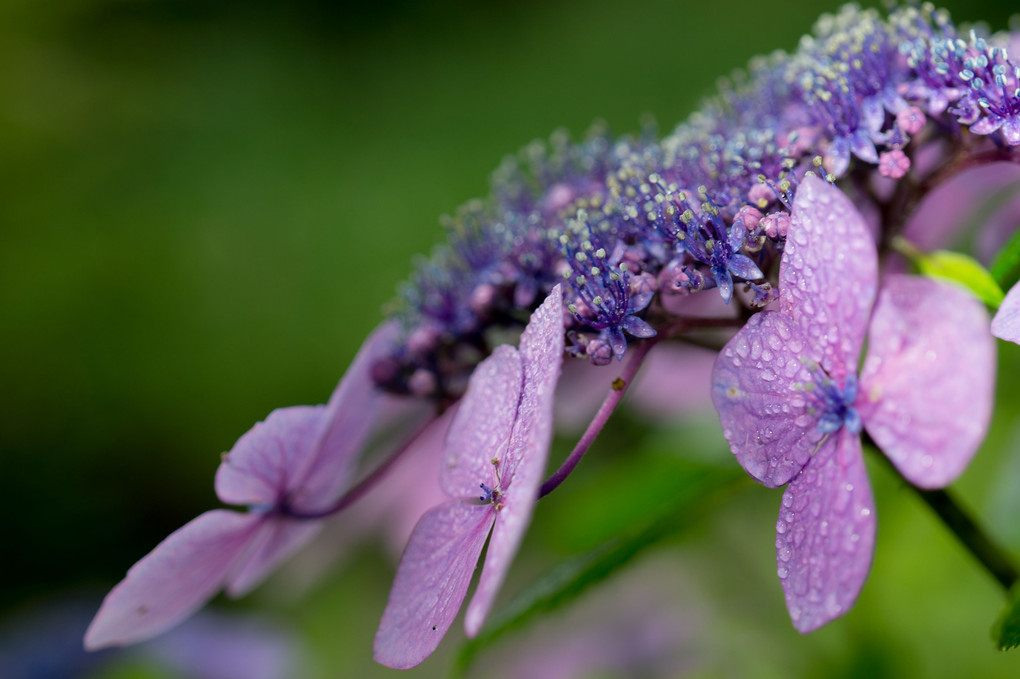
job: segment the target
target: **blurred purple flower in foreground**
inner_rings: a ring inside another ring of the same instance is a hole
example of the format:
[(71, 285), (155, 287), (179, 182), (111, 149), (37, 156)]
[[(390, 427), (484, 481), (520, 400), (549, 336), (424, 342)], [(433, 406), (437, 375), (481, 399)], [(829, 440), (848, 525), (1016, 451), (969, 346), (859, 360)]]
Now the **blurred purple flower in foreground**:
[(993, 335), (998, 338), (1020, 344), (1020, 282), (1008, 292), (992, 322), (991, 329)]
[(287, 627), (263, 616), (200, 613), (164, 636), (129, 649), (111, 649), (98, 653), (87, 653), (81, 646), (81, 634), (92, 616), (95, 604), (90, 600), (64, 596), (52, 603), (45, 603), (8, 617), (0, 631), (0, 675), (5, 679), (67, 679), (104, 676), (126, 676), (127, 667), (137, 673), (139, 665), (149, 671), (144, 676), (178, 676), (193, 679), (287, 679), (306, 675), (309, 667), (299, 640)]
[[(908, 481), (922, 488), (944, 487), (963, 471), (983, 438), (991, 415), (995, 355), (983, 306), (964, 291), (930, 279), (892, 274), (886, 277), (873, 310), (877, 280), (877, 253), (862, 216), (839, 190), (809, 175), (796, 193), (789, 236), (781, 261), (779, 310), (757, 313), (721, 352), (713, 374), (713, 396), (726, 437), (741, 466), (753, 477), (771, 488), (787, 484), (776, 529), (778, 571), (793, 624), (801, 633), (814, 630), (846, 612), (855, 601), (870, 569), (875, 535), (874, 504), (862, 457), (860, 434), (863, 426)], [(870, 317), (869, 348), (858, 385), (856, 369)]]
[(718, 622), (712, 618), (712, 611), (696, 598), (698, 590), (676, 554), (666, 551), (632, 566), (595, 590), (524, 632), (515, 633), (482, 656), (469, 677), (493, 677), (493, 668), (498, 666), (501, 679), (577, 679), (593, 677), (638, 678), (690, 676), (705, 658), (698, 631), (718, 630)]
[[(503, 344), (477, 367), (449, 431), (440, 472), (440, 485), (452, 500), (428, 511), (416, 526), (405, 551), (373, 646), (376, 661), (399, 670), (418, 665), (435, 650), (459, 611), (480, 554), (491, 529), (492, 536), (478, 588), (468, 608), (464, 625), (469, 636), (475, 636), (483, 623), (529, 523), (538, 492), (552, 434), (552, 406), (564, 348), (562, 296), (558, 285), (533, 315), (521, 338), (519, 351)], [(481, 501), (468, 502), (481, 488)]]
[(291, 518), (292, 513), (313, 513), (327, 509), (349, 485), (354, 473), (357, 456), (368, 434), (382, 395), (371, 380), (371, 367), (381, 353), (390, 349), (396, 327), (390, 322), (369, 337), (326, 405), (289, 407), (276, 410), (241, 437), (220, 464), (215, 481), (217, 496), (225, 503), (250, 507), (246, 514), (217, 508), (201, 515), (173, 533), (130, 569), (125, 579), (110, 592), (85, 635), (85, 647), (90, 650), (137, 642), (161, 633), (188, 617), (224, 587), (231, 596), (240, 596), (259, 584), (273, 568), (308, 542), (320, 530), (321, 522)]

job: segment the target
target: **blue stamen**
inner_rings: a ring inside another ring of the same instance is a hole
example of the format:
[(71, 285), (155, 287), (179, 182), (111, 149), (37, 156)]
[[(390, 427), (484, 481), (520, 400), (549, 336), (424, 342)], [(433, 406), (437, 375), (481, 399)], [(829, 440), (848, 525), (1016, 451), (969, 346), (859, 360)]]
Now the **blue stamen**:
[(857, 375), (849, 375), (842, 390), (821, 368), (816, 366), (812, 371), (814, 389), (810, 392), (820, 412), (818, 427), (819, 431), (824, 434), (834, 433), (844, 426), (852, 433), (859, 434), (862, 428), (862, 420), (853, 405), (858, 389)]
[(495, 504), (499, 502), (501, 492), (497, 489), (489, 488), (486, 484), (482, 483), (478, 486), (486, 493), (478, 498), (482, 503), (489, 504)]

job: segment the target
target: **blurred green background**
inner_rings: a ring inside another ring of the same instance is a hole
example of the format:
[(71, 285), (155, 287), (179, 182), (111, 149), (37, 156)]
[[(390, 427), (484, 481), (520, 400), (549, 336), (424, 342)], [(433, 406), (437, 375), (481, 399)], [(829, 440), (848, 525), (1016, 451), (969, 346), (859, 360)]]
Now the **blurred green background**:
[[(443, 239), (437, 216), (487, 191), (487, 176), (504, 155), (562, 125), (577, 136), (597, 117), (619, 133), (636, 131), (647, 112), (667, 131), (712, 91), (716, 78), (775, 48), (793, 49), (821, 11), (838, 7), (804, 0), (781, 3), (584, 2), (555, 0), (491, 3), (398, 1), (356, 6), (320, 1), (80, 0), (6, 0), (0, 7), (0, 484), (8, 519), (0, 560), (0, 629), (11, 629), (30, 611), (77, 597), (95, 601), (165, 535), (215, 503), (211, 480), (222, 450), (276, 406), (323, 402), (417, 254)], [(879, 468), (875, 480), (881, 523), (875, 569), (854, 614), (817, 634), (802, 638), (789, 628), (774, 571), (771, 532), (780, 495), (751, 487), (703, 524), (682, 558), (715, 622), (700, 631), (697, 676), (959, 676), (1017, 676), (1020, 656), (993, 652), (987, 631), (1000, 606), (995, 587), (914, 499)], [(370, 642), (387, 594), (392, 563), (371, 545), (304, 598), (273, 596), (273, 586), (228, 609), (271, 611), (299, 634), (311, 677), (393, 674), (371, 664)], [(961, 484), (961, 495), (1016, 548), (1020, 546), (1020, 431), (1010, 429), (1018, 408), (1013, 391), (1000, 405), (991, 441)], [(633, 440), (652, 459), (684, 445), (732, 465), (722, 442), (691, 423), (641, 437), (621, 424), (618, 446)], [(532, 540), (534, 570), (584, 546), (563, 536), (580, 530), (555, 509), (582, 498), (565, 490)], [(1006, 2), (947, 2), (957, 21), (984, 19), (996, 30), (1007, 26)], [(144, 664), (96, 670), (102, 676), (182, 676)], [(1017, 350), (1000, 344), (1004, 375), (1018, 366)], [(442, 674), (441, 657), (420, 671)], [(607, 471), (591, 461), (591, 480)]]

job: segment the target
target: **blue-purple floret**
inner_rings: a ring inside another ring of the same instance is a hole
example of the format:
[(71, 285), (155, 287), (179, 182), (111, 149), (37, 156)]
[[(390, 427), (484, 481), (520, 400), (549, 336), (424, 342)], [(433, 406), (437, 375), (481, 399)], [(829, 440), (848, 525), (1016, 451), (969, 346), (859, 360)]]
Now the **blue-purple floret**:
[(759, 280), (765, 277), (754, 261), (741, 252), (748, 232), (742, 224), (736, 221), (727, 227), (720, 215), (717, 203), (710, 199), (702, 186), (699, 191), (704, 202), (696, 209), (688, 202), (686, 193), (681, 193), (670, 200), (668, 214), (672, 221), (672, 234), (677, 240), (677, 252), (685, 254), (705, 267), (725, 302), (729, 303), (733, 294), (734, 277), (749, 281)]
[(378, 382), (392, 391), (407, 392), (415, 374), (418, 386), (435, 384), (435, 397), (455, 396), (476, 362), (489, 350), (491, 329), (521, 328), (540, 299), (567, 274), (578, 313), (564, 320), (574, 354), (599, 364), (624, 356), (628, 343), (643, 340), (672, 321), (663, 296), (696, 294), (714, 286), (725, 300), (755, 310), (775, 298), (772, 282), (789, 224), (793, 190), (808, 171), (857, 187), (857, 194), (881, 202), (870, 186), (875, 170), (894, 182), (909, 173), (917, 183), (915, 161), (923, 149), (948, 162), (948, 152), (995, 153), (1001, 160), (1020, 160), (1020, 65), (1004, 48), (1005, 40), (957, 30), (946, 12), (925, 6), (899, 7), (887, 15), (850, 6), (821, 18), (792, 55), (779, 53), (753, 60), (747, 70), (728, 78), (718, 94), (663, 138), (650, 129), (637, 138), (615, 137), (599, 125), (578, 143), (557, 132), (548, 143), (532, 142), (493, 173), (491, 197), (470, 203), (445, 221), (450, 243), (419, 263), (393, 308), (405, 327), (407, 342), (389, 361)]
[[(617, 360), (621, 360), (626, 349), (627, 342), (624, 332), (638, 338), (647, 338), (656, 335), (656, 330), (636, 314), (644, 310), (654, 296), (654, 291), (636, 289), (632, 291), (633, 278), (625, 262), (619, 262), (620, 256), (611, 257), (597, 231), (584, 221), (575, 220), (561, 238), (565, 259), (570, 268), (562, 276), (574, 293), (574, 298), (567, 297), (567, 308), (580, 324), (599, 331), (599, 340), (609, 346)], [(598, 353), (594, 346), (590, 353)], [(593, 362), (602, 363), (596, 357)]]

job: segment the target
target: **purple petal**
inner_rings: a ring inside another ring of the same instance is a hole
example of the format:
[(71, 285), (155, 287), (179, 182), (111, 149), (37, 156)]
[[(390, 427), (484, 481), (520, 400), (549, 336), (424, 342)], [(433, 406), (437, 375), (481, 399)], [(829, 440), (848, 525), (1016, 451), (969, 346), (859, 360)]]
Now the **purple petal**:
[(1020, 282), (1007, 293), (991, 323), (991, 334), (998, 338), (1020, 344)]
[(712, 269), (713, 275), (721, 296), (725, 303), (729, 303), (732, 298), (733, 290), (733, 281), (730, 272), (726, 269), (719, 267)]
[(232, 570), (225, 583), (227, 594), (232, 597), (242, 596), (261, 583), (267, 575), (283, 561), (309, 543), (318, 533), (324, 524), (320, 521), (298, 520), (278, 517), (267, 517), (242, 559)]
[[(980, 229), (974, 242), (973, 250), (979, 261), (987, 264), (992, 262), (999, 252), (1016, 232), (1020, 221), (1020, 184), (1016, 184), (993, 197), (985, 206), (990, 207), (997, 204), (1000, 209), (994, 209), (990, 215), (987, 210), (981, 211), (975, 220), (979, 225)], [(997, 199), (1003, 199), (1000, 204)]]
[(745, 280), (751, 281), (763, 279), (764, 275), (752, 259), (740, 253), (733, 254), (729, 261), (728, 268), (729, 272), (736, 276)]
[(87, 650), (133, 643), (152, 637), (174, 626), (196, 611), (221, 588), (228, 574), (263, 521), (263, 517), (255, 514), (242, 514), (225, 510), (212, 510), (201, 515), (170, 535), (129, 570), (126, 577), (108, 594), (86, 633), (84, 643)]
[(724, 434), (740, 464), (754, 478), (769, 487), (778, 487), (788, 482), (809, 460), (821, 437), (818, 427), (818, 418), (810, 413), (811, 404), (803, 386), (812, 382), (811, 374), (801, 358), (807, 350), (808, 342), (802, 331), (784, 314), (777, 312), (762, 312), (753, 316), (720, 353), (712, 373), (712, 398), (719, 415)]
[(851, 149), (854, 154), (861, 159), (869, 163), (876, 164), (879, 162), (878, 152), (873, 142), (870, 138), (867, 133), (859, 129), (851, 136)]
[[(347, 539), (348, 546), (340, 545), (340, 549), (346, 550), (352, 540), (367, 538), (381, 539), (389, 554), (398, 560), (417, 522), (425, 512), (450, 498), (440, 489), (438, 472), (441, 468), (442, 457), (451, 423), (460, 405), (455, 404), (428, 426), (386, 474), (386, 478), (345, 511), (346, 518), (340, 528)], [(336, 542), (330, 539), (332, 550), (338, 551)]]
[(638, 338), (648, 338), (656, 335), (655, 329), (649, 324), (641, 318), (634, 316), (626, 316), (623, 320), (622, 325), (623, 329), (631, 335)]
[(776, 527), (777, 569), (785, 594), (788, 610), (795, 628), (802, 633), (810, 632), (846, 613), (856, 600), (870, 569), (873, 554), (876, 522), (873, 498), (862, 457), (859, 437), (844, 427), (820, 448), (818, 452), (785, 490)]
[(440, 486), (450, 498), (464, 499), (481, 495), (480, 484), (484, 483), (493, 488), (497, 487), (496, 467), (491, 460), (505, 458), (521, 394), (523, 375), (522, 361), (516, 349), (503, 344), (475, 368), (466, 393), (451, 424), (445, 445), (440, 473)]
[(779, 284), (781, 309), (791, 315), (805, 332), (812, 353), (832, 379), (842, 386), (848, 373), (855, 370), (875, 293), (877, 273), (877, 251), (865, 221), (849, 199), (840, 191), (817, 177), (809, 176), (802, 181), (796, 193), (792, 214), (792, 221), (781, 262)]
[(848, 137), (838, 137), (833, 139), (824, 157), (825, 162), (824, 165), (825, 169), (833, 174), (837, 177), (841, 177), (846, 171), (849, 165), (850, 159), (850, 143)]
[[(663, 342), (657, 345), (648, 355), (636, 381), (632, 385), (628, 393), (632, 414), (644, 420), (673, 420), (694, 414), (710, 412), (712, 405), (710, 400), (712, 372), (716, 356), (713, 352), (696, 347)], [(604, 375), (598, 389), (592, 391), (593, 396), (604, 398), (610, 378)]]
[[(612, 326), (602, 330), (600, 334), (600, 339), (609, 343), (613, 354), (617, 361), (621, 361), (625, 354), (627, 343), (626, 338), (621, 328), (617, 326)], [(590, 349), (589, 356), (594, 356)]]
[(1003, 123), (1003, 119), (995, 114), (981, 119), (969, 127), (970, 131), (975, 134), (986, 135), (993, 133), (999, 129)]
[(943, 282), (915, 276), (891, 275), (885, 278), (871, 324), (868, 355), (862, 372), (857, 407), (869, 434), (902, 474), (913, 484), (927, 489), (947, 486), (963, 471), (984, 438), (992, 412), (996, 360), (994, 341), (988, 333), (988, 316), (982, 304), (969, 293)]
[(215, 482), (217, 495), (224, 503), (238, 505), (274, 505), (286, 492), (288, 481), (315, 451), (324, 431), (326, 406), (296, 406), (274, 410), (263, 422), (257, 423), (237, 441), (232, 449), (224, 458), (216, 473)]
[[(885, 111), (883, 105), (883, 101), (880, 95), (865, 97), (861, 102), (860, 110), (861, 116), (861, 124), (864, 129), (870, 132), (878, 132), (883, 128), (885, 117)], [(863, 130), (858, 130), (855, 136), (863, 134)]]
[(561, 366), (564, 344), (562, 301), (558, 285), (533, 315), (521, 338), (520, 350), (524, 371), (524, 386), (502, 478), (504, 494), (488, 549), (485, 564), (475, 593), (466, 613), (465, 628), (469, 636), (474, 636), (480, 628), (504, 579), (529, 523), (544, 473), (552, 432), (554, 397)]
[[(903, 236), (920, 250), (927, 251), (946, 247), (952, 244), (956, 235), (982, 212), (982, 206), (1002, 191), (1020, 181), (1020, 164), (1002, 161), (967, 169), (943, 183), (927, 195), (904, 227)], [(1010, 222), (1010, 232), (1015, 229), (1016, 222)]]
[(308, 456), (306, 466), (297, 470), (288, 487), (293, 507), (303, 511), (315, 511), (334, 502), (348, 487), (360, 454), (385, 402), (384, 393), (377, 388), (371, 374), (372, 368), (376, 361), (391, 351), (399, 333), (399, 324), (395, 321), (388, 321), (373, 331), (365, 341), (332, 394), (326, 407), (328, 423), (324, 437), (312, 456)]
[(655, 292), (649, 291), (634, 294), (630, 294), (626, 310), (626, 314), (632, 314), (644, 310), (654, 297)]
[(276, 410), (241, 437), (219, 467), (216, 476), (216, 492), (224, 503), (243, 505), (274, 505), (285, 495), (293, 508), (304, 511), (313, 511), (331, 503), (349, 484), (356, 460), (382, 402), (382, 392), (376, 388), (371, 378), (371, 367), (378, 356), (392, 345), (397, 329), (395, 323), (387, 323), (373, 332), (363, 345), (326, 406), (298, 406)]
[(434, 651), (457, 615), (496, 513), (491, 505), (473, 505), (452, 501), (434, 508), (425, 514), (416, 526), (399, 565), (394, 584), (374, 642), (374, 657), (377, 662), (395, 669), (406, 669), (420, 664)]
[[(250, 614), (216, 614), (205, 612), (144, 647), (139, 654), (144, 657), (146, 667), (154, 660), (159, 664), (155, 676), (184, 677), (191, 679), (280, 679), (284, 677), (308, 676), (303, 671), (308, 665), (304, 660), (306, 655), (294, 629), (267, 617), (257, 617)], [(124, 676), (123, 670), (115, 671), (114, 675)], [(149, 675), (144, 670), (142, 676)]]
[(1005, 119), (1001, 128), (1004, 139), (1008, 145), (1013, 146), (1020, 145), (1020, 113)]

